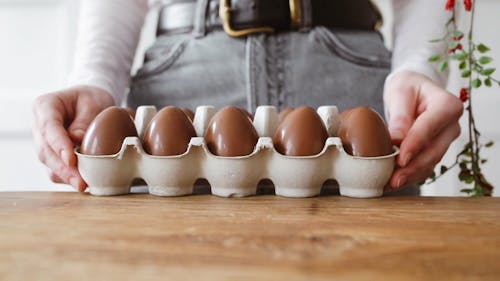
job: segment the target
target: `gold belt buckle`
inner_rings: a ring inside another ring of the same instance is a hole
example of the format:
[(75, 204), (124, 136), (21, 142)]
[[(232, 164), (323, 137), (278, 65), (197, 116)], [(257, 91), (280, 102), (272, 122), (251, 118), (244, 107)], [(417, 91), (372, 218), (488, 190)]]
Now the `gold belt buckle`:
[(300, 28), (302, 23), (302, 11), (301, 0), (289, 0), (290, 15), (292, 27), (296, 28)]
[[(274, 33), (274, 28), (267, 26), (258, 27), (241, 29), (234, 29), (231, 25), (231, 0), (220, 0), (219, 7), (219, 16), (222, 20), (222, 26), (224, 30), (229, 36), (236, 37), (246, 36), (247, 35), (257, 33)], [(290, 12), (290, 16), (292, 27), (300, 27), (302, 20), (302, 8), (300, 0), (289, 0)]]
[[(230, 2), (232, 0), (220, 0), (219, 11), (219, 15), (222, 20), (223, 24), (223, 28), (225, 32), (229, 35), (233, 37), (238, 37), (245, 36), (250, 34), (259, 33), (274, 33), (274, 28), (266, 26), (253, 28), (241, 29), (237, 30), (232, 27), (230, 22), (231, 18), (231, 14), (232, 10)], [(300, 26), (301, 18), (301, 11), (300, 0), (289, 0), (290, 14), (291, 16), (292, 26), (296, 27)]]

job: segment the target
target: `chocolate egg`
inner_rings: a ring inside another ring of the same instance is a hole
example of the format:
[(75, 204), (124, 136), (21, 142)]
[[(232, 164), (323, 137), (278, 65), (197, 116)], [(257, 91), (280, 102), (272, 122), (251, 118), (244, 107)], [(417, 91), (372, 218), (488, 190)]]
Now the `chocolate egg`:
[(253, 117), (254, 118), (252, 114), (245, 109), (237, 107), (239, 108), (237, 109), (239, 109), (252, 121), (253, 121)]
[(148, 154), (158, 156), (164, 156), (179, 155), (186, 152), (191, 138), (196, 136), (196, 133), (192, 123), (187, 115), (183, 110), (173, 106), (167, 106), (160, 110), (152, 119), (146, 129), (143, 140), (143, 145), (144, 149)]
[(251, 121), (247, 115), (242, 109), (233, 106), (229, 106), (223, 108), (213, 116), (209, 124), (205, 135), (205, 139), (208, 149), (215, 155), (229, 157), (250, 155), (253, 151), (258, 140), (258, 135)]
[(96, 117), (90, 125), (83, 139), (80, 150), (82, 154), (93, 155), (110, 155), (118, 153), (120, 150), (123, 142), (126, 137), (133, 136), (137, 137), (137, 132), (133, 121), (127, 110), (119, 107), (114, 106), (106, 109), (96, 116)]
[(328, 137), (327, 131), (319, 115), (312, 108), (303, 106), (291, 111), (281, 123), (278, 128), (274, 137), (273, 141), (275, 148), (279, 153), (290, 156), (306, 156), (315, 155), (321, 152), (324, 148), (325, 142)]
[(285, 119), (288, 114), (294, 110), (294, 108), (290, 107), (288, 107), (284, 109), (279, 113), (278, 119), (280, 120), (278, 122), (280, 123)]
[(188, 108), (182, 108), (181, 110), (186, 114), (191, 121), (191, 123), (194, 119), (194, 115), (193, 111)]
[(126, 107), (127, 108), (124, 108), (129, 114), (133, 120), (135, 117), (135, 113), (136, 113), (134, 109)]
[(385, 123), (381, 116), (375, 111), (369, 107), (363, 106), (344, 111), (341, 115), (341, 123), (338, 131), (338, 135), (341, 139), (346, 152), (354, 156), (365, 157), (372, 157), (388, 155), (394, 152), (389, 132)]

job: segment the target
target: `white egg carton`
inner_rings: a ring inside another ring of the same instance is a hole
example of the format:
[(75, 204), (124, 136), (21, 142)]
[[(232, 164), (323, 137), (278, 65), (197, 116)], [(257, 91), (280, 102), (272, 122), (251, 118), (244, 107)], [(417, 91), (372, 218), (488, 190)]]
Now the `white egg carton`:
[(279, 153), (274, 149), (272, 138), (278, 126), (278, 112), (274, 106), (261, 106), (257, 108), (253, 124), (259, 135), (259, 139), (254, 150), (250, 155), (238, 157), (223, 157), (214, 155), (208, 150), (203, 137), (211, 117), (216, 113), (213, 106), (201, 106), (197, 108), (193, 122), (197, 135), (191, 139), (187, 150), (183, 155), (169, 156), (150, 156), (143, 150), (141, 139), (147, 126), (158, 110), (153, 106), (142, 106), (137, 109), (135, 122), (139, 137), (126, 137), (120, 151), (114, 155), (103, 156), (83, 155), (76, 148), (79, 172), (88, 185), (91, 194), (101, 196), (129, 194), (132, 181), (137, 178), (141, 178), (147, 183), (150, 194), (161, 196), (179, 196), (192, 194), (195, 182), (201, 178), (209, 182), (212, 194), (224, 197), (242, 197), (256, 194), (258, 183), (263, 179), (270, 179), (275, 187), (275, 194), (287, 197), (310, 197), (319, 195), (324, 181), (335, 179), (338, 183), (341, 195), (360, 198), (380, 197), (394, 169), (395, 156), (399, 153), (396, 147), (394, 154), (378, 157), (354, 157), (344, 151), (341, 140), (335, 135), (340, 123), (339, 113), (335, 106), (320, 106), (317, 111), (326, 126), (329, 136), (322, 151), (315, 156), (286, 156)]

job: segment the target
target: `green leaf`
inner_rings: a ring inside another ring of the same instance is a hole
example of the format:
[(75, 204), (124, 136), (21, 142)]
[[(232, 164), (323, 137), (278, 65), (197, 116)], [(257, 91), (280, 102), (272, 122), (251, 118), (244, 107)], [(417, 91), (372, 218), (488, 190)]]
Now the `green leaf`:
[(455, 60), (462, 61), (464, 61), (467, 57), (467, 53), (465, 52), (459, 52), (461, 53), (456, 53), (451, 55), (451, 58)]
[(465, 149), (463, 150), (458, 154), (461, 156), (462, 156), (462, 160), (465, 161), (471, 161), (468, 159), (466, 159), (470, 157), (470, 149)]
[(443, 41), (443, 38), (437, 38), (439, 39), (435, 39), (428, 41), (431, 43), (435, 43)]
[(492, 86), (492, 83), (490, 78), (486, 78), (484, 81), (485, 86), (490, 87)]
[(442, 61), (439, 66), (439, 71), (444, 72), (448, 67), (448, 62), (446, 61)]
[(472, 147), (472, 142), (467, 142), (469, 143), (465, 144), (463, 150), (464, 152), (471, 149)]
[(440, 173), (441, 175), (447, 172), (448, 171), (448, 167), (447, 167), (443, 165), (440, 167)]
[(428, 58), (429, 63), (430, 62), (434, 62), (442, 60), (441, 59), (441, 55), (437, 54), (435, 55), (434, 55)]
[(448, 49), (452, 49), (452, 50), (457, 48), (459, 44), (459, 42), (457, 41), (450, 41), (448, 44)]
[(481, 159), (481, 164), (483, 164), (487, 163), (488, 160), (486, 159)]
[(477, 78), (473, 80), (471, 84), (473, 88), (479, 88), (482, 84), (481, 80)]
[(453, 37), (457, 38), (463, 36), (461, 35), (465, 35), (461, 32), (462, 31), (456, 30), (452, 32), (451, 32), (450, 36)]
[(469, 184), (473, 182), (474, 181), (474, 177), (468, 172), (464, 171), (461, 171), (459, 174), (459, 180), (461, 181)]
[(495, 142), (491, 141), (487, 143), (486, 142), (485, 147), (489, 147), (488, 148), (493, 146), (495, 144), (493, 143)]
[(467, 189), (462, 189), (459, 191), (465, 193), (469, 195), (473, 192), (473, 189), (469, 189), (465, 188)]
[(462, 61), (459, 65), (459, 69), (462, 70), (464, 70), (465, 69), (467, 65), (466, 61)]
[(468, 168), (466, 163), (465, 162), (461, 162), (460, 164), (459, 162), (459, 166), (461, 170), (467, 170)]
[[(472, 147), (472, 143), (471, 142), (467, 142), (469, 143), (465, 144), (462, 150), (459, 154), (460, 155), (466, 157), (470, 157), (470, 151)], [(462, 159), (462, 162), (466, 162), (469, 160), (466, 160)]]
[(461, 77), (465, 78), (470, 77), (471, 73), (471, 71), (469, 70), (466, 70), (462, 71)]
[(491, 50), (490, 49), (490, 48), (485, 45), (481, 43), (481, 44), (478, 45), (477, 48), (480, 53), (485, 53)]
[(486, 56), (483, 56), (479, 58), (479, 62), (480, 64), (485, 65), (491, 62), (492, 61), (494, 60), (490, 57)]
[(485, 68), (487, 69), (483, 69), (481, 72), (482, 75), (489, 76), (497, 70), (494, 68)]

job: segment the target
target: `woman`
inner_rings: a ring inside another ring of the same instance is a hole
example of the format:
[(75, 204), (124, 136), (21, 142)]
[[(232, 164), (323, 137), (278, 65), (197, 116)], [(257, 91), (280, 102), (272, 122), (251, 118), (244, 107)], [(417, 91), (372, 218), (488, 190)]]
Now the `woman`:
[[(36, 123), (33, 130), (40, 159), (51, 170), (50, 177), (55, 182), (68, 183), (83, 192), (86, 186), (77, 169), (73, 146), (80, 143), (89, 124), (101, 110), (111, 105), (124, 103), (133, 108), (141, 104), (170, 105), (192, 107), (203, 104), (219, 106), (233, 104), (253, 110), (259, 104), (270, 104), (280, 108), (305, 104), (312, 106), (335, 104), (341, 109), (366, 104), (382, 113), (384, 105), (392, 140), (401, 150), (397, 160), (398, 167), (390, 180), (390, 186), (395, 189), (420, 182), (429, 176), (452, 142), (460, 133), (458, 120), (463, 110), (462, 102), (444, 89), (446, 78), (426, 62), (429, 56), (442, 50), (443, 46), (428, 43), (429, 39), (441, 37), (440, 30), (434, 27), (444, 25), (447, 17), (440, 1), (393, 0), (395, 18), (394, 29), (394, 49), (391, 57), (375, 27), (380, 19), (376, 9), (369, 0), (347, 1), (336, 0), (264, 1), (236, 0), (230, 1), (190, 0), (180, 1), (150, 1), (82, 0), (81, 22), (75, 68), (69, 88), (39, 97), (35, 103), (34, 110)], [(155, 7), (160, 8), (157, 42), (147, 51), (144, 65), (131, 80), (130, 69), (146, 11)], [(230, 37), (230, 29), (240, 30), (265, 27), (273, 27), (273, 33), (266, 29), (240, 37)], [(223, 18), (218, 17), (219, 4), (233, 6), (223, 11)]]

